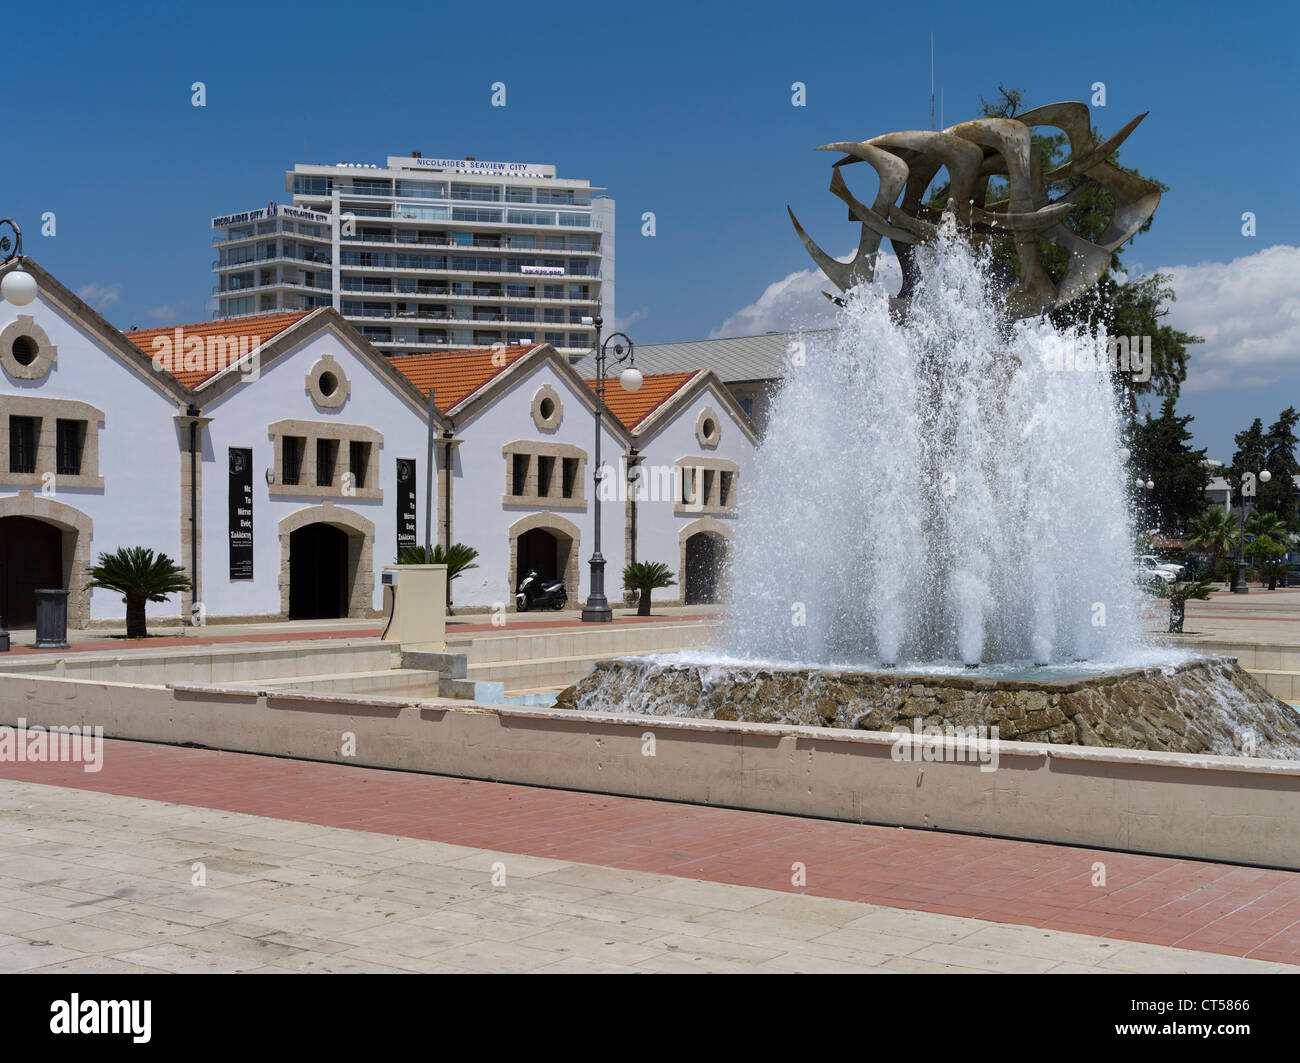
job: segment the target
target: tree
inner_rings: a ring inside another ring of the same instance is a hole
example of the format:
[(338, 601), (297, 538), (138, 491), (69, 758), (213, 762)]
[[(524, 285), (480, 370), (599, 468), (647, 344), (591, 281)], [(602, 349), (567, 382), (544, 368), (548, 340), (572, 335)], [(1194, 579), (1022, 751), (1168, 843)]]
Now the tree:
[[(1267, 449), (1261, 420), (1257, 417), (1250, 427), (1234, 436), (1236, 449), (1227, 470), (1227, 477), (1232, 505), (1240, 507), (1243, 503), (1243, 479), (1249, 474), (1257, 478), (1259, 472), (1266, 467)], [(1263, 486), (1256, 481), (1256, 490)]]
[(1210, 472), (1205, 463), (1206, 449), (1192, 449), (1189, 444), (1193, 437), (1187, 428), (1192, 416), (1176, 416), (1174, 397), (1168, 396), (1162, 403), (1159, 417), (1154, 419), (1148, 411), (1144, 422), (1134, 424), (1131, 434), (1131, 446), (1135, 467), (1151, 476), (1156, 485), (1145, 499), (1157, 526), (1167, 535), (1180, 535), (1191, 520), (1202, 512), (1205, 504), (1204, 492), (1210, 481)]
[(1274, 514), (1289, 526), (1300, 530), (1300, 499), (1295, 480), (1300, 471), (1300, 460), (1296, 458), (1298, 441), (1295, 431), (1300, 415), (1294, 407), (1287, 407), (1264, 435), (1264, 464), (1272, 474), (1271, 482), (1258, 485), (1257, 507), (1262, 511)]
[(667, 565), (657, 562), (631, 562), (625, 568), (623, 574), (623, 589), (640, 591), (637, 616), (650, 616), (651, 593), (653, 589), (666, 588), (674, 585), (676, 581)]
[(1195, 582), (1183, 582), (1168, 584), (1161, 582), (1155, 588), (1156, 596), (1169, 599), (1170, 605), (1170, 615), (1168, 633), (1182, 633), (1185, 614), (1185, 604), (1187, 600), (1208, 600), (1213, 579), (1206, 578)]
[(1210, 554), (1213, 569), (1218, 569), (1221, 561), (1230, 557), (1236, 547), (1239, 533), (1237, 521), (1230, 511), (1216, 507), (1206, 511), (1189, 521), (1184, 537), (1185, 545), (1195, 550), (1202, 550)]
[(162, 602), (171, 594), (189, 589), (190, 582), (184, 571), (167, 555), (142, 547), (128, 547), (109, 553), (100, 553), (97, 564), (90, 569), (89, 588), (103, 589), (121, 593), (126, 604), (126, 637), (147, 638), (146, 607), (148, 602)]
[[(1166, 273), (1129, 279), (1125, 273), (1119, 251), (1112, 253), (1110, 269), (1093, 289), (1049, 315), (1057, 327), (1075, 326), (1094, 337), (1103, 327), (1109, 336), (1151, 337), (1151, 379), (1138, 381), (1131, 372), (1118, 375), (1129, 414), (1134, 416), (1140, 396), (1176, 397), (1187, 373), (1188, 347), (1204, 340), (1163, 323), (1176, 296)], [(1114, 216), (1115, 204), (1111, 194), (1080, 175), (1050, 184), (1046, 191), (1053, 200), (1078, 189), (1065, 225), (1083, 238), (1097, 243)], [(1024, 110), (1025, 89), (999, 85), (995, 101), (981, 100), (983, 114), (988, 117), (1014, 117)], [(1045, 174), (1066, 160), (1069, 139), (1062, 133), (1032, 135)], [(1066, 276), (1070, 256), (1041, 235), (1035, 239), (1039, 259), (1054, 284)], [(995, 267), (1013, 277), (1019, 267), (1014, 237), (1009, 235), (989, 238)], [(947, 202), (949, 189), (947, 183), (939, 185), (926, 205), (934, 222)], [(990, 181), (984, 203), (991, 204), (1007, 195), (1007, 182), (995, 179)], [(1094, 130), (1091, 141), (1095, 147), (1102, 139)], [(1138, 232), (1147, 232), (1154, 219), (1149, 219)], [(1142, 176), (1137, 170), (1121, 166), (1129, 173)], [(1111, 158), (1118, 166), (1118, 152)]]

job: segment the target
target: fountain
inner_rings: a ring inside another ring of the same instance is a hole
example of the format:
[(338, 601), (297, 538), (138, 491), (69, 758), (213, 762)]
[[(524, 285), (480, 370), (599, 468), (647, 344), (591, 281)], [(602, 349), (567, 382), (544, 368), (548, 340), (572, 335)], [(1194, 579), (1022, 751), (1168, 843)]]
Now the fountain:
[[(997, 727), (1002, 738), (1287, 757), (1300, 755), (1300, 721), (1232, 662), (1150, 645), (1143, 637), (1142, 594), (1134, 582), (1128, 476), (1122, 464), (1114, 345), (1078, 329), (1057, 330), (1045, 313), (1079, 297), (1106, 272), (1113, 252), (1152, 216), (1160, 187), (1117, 168), (1109, 157), (1143, 117), (1095, 145), (1086, 104), (1066, 102), (1012, 118), (987, 118), (932, 132), (893, 133), (860, 143), (837, 142), (831, 187), (861, 227), (858, 251), (848, 264), (829, 257), (791, 220), (812, 257), (840, 290), (841, 324), (832, 341), (797, 343), (746, 492), (729, 567), (730, 614), (722, 650), (602, 664), (558, 702), (571, 707), (884, 730), (914, 720)], [(1106, 190), (1116, 206), (1096, 245), (1076, 235), (1063, 221), (1089, 181)], [(1030, 135), (1041, 124), (1065, 130), (1072, 152), (1069, 162), (1045, 174)], [(893, 299), (873, 280), (881, 238), (890, 239), (902, 269), (902, 289)], [(869, 208), (850, 193), (841, 169), (861, 161), (879, 174), (880, 191)], [(1039, 238), (1069, 252), (1066, 275), (1054, 283), (1038, 258)], [(1015, 274), (998, 269), (991, 242), (1006, 233), (1015, 240)], [(940, 170), (948, 172), (948, 200), (941, 211), (922, 206)], [(1052, 183), (1075, 177), (1083, 179), (1057, 201), (1047, 198)], [(985, 202), (994, 176), (1005, 179), (1006, 197)]]

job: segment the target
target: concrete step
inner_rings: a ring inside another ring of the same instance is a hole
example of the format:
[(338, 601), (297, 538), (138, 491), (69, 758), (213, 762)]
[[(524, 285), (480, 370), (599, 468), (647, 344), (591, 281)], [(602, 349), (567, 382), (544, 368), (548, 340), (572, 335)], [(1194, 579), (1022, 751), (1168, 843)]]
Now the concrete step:
[(226, 685), (267, 690), (293, 690), (319, 692), (396, 695), (400, 694), (431, 698), (438, 697), (440, 676), (436, 673), (423, 670), (388, 668), (361, 671), (278, 677), (271, 679), (255, 679), (238, 681)]

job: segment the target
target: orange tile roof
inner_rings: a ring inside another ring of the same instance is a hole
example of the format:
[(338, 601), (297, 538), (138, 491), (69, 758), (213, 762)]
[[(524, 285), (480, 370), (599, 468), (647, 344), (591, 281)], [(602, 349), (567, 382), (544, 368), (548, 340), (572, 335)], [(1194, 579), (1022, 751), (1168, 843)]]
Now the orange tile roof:
[[(633, 430), (652, 413), (672, 397), (675, 393), (701, 371), (695, 371), (644, 375), (642, 386), (635, 392), (624, 391), (616, 376), (606, 381), (606, 405), (629, 430)], [(595, 388), (595, 378), (587, 381), (589, 387)]]
[[(438, 409), (448, 411), (476, 392), (510, 365), (540, 345), (528, 344), (494, 349), (488, 348), (462, 351), (418, 353), (392, 356), (388, 361), (425, 395), (433, 388)], [(498, 356), (494, 365), (494, 355)]]
[[(194, 388), (216, 374), (228, 364), (231, 356), (265, 343), (306, 316), (309, 310), (226, 319), (181, 325), (127, 331), (122, 334), (151, 358), (157, 356), (161, 364), (186, 387)], [(219, 339), (227, 342), (247, 336), (247, 343), (235, 348), (223, 348), (231, 353), (223, 358), (212, 341)], [(204, 354), (200, 360), (197, 350), (186, 356), (185, 342), (196, 337), (204, 342)], [(167, 338), (168, 344), (155, 346), (155, 339)]]

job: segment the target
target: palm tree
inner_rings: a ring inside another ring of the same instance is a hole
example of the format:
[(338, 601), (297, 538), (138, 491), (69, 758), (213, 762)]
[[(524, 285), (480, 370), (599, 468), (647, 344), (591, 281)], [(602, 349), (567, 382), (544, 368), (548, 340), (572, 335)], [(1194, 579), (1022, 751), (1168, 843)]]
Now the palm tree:
[(182, 569), (167, 555), (142, 547), (123, 547), (112, 553), (100, 553), (97, 564), (90, 569), (91, 580), (87, 587), (120, 592), (126, 605), (126, 637), (131, 638), (147, 638), (146, 607), (147, 602), (162, 602), (171, 594), (189, 589), (190, 581)]
[(1156, 595), (1170, 600), (1170, 615), (1168, 633), (1182, 633), (1185, 614), (1185, 604), (1187, 600), (1208, 600), (1213, 580), (1208, 578), (1193, 582), (1185, 582), (1169, 584), (1161, 583), (1156, 587)]
[(623, 589), (640, 591), (637, 616), (650, 616), (651, 593), (653, 589), (670, 587), (677, 583), (667, 565), (657, 562), (631, 562), (625, 568), (623, 574)]
[(1230, 556), (1236, 546), (1239, 534), (1237, 521), (1228, 510), (1215, 507), (1190, 520), (1184, 538), (1185, 545), (1210, 552), (1212, 569), (1218, 568), (1221, 559)]
[(451, 608), (451, 582), (464, 572), (478, 567), (475, 559), (480, 555), (476, 549), (462, 543), (455, 543), (445, 550), (441, 544), (433, 545), (431, 553), (426, 554), (425, 546), (408, 546), (400, 549), (396, 561), (397, 565), (416, 565), (431, 564), (447, 566), (447, 614), (453, 615)]

